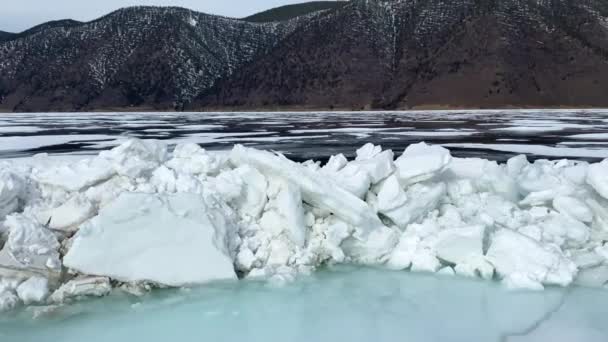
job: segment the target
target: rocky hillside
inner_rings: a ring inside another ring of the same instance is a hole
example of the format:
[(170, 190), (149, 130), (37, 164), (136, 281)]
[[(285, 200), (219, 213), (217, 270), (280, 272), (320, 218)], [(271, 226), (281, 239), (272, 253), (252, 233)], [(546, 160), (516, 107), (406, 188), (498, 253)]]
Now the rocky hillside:
[(132, 7), (120, 10), (92, 22), (76, 24), (72, 22), (24, 32), (19, 38), (0, 44), (0, 108), (13, 111), (86, 110), (140, 106), (163, 109), (178, 109), (214, 84), (216, 80), (226, 77), (256, 57), (268, 52), (297, 27), (300, 19), (274, 23), (260, 24), (205, 14), (179, 8)]
[(269, 54), (255, 61), (230, 78), (221, 81), (214, 90), (201, 98), (195, 108), (224, 106), (252, 108), (305, 106), (354, 109), (367, 108), (457, 107), (608, 106), (608, 34), (607, 1), (565, 0), (426, 0), (378, 1), (354, 1), (334, 12), (315, 18), (297, 32), (283, 41)]
[[(354, 0), (280, 21), (260, 15), (256, 21), (271, 21), (258, 23), (209, 15), (178, 8), (137, 7), (120, 10), (93, 22), (54, 26), (0, 44), (0, 109), (9, 111), (86, 110), (127, 108), (200, 110), (235, 108), (241, 109), (316, 108), (331, 109), (453, 107), (608, 106), (608, 1), (602, 0)], [(273, 10), (274, 16), (289, 12)]]

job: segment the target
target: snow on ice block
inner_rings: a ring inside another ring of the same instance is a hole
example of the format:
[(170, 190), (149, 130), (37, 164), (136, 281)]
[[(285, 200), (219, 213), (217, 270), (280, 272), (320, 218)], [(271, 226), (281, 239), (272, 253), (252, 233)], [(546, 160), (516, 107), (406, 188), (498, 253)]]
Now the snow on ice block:
[(600, 163), (590, 165), (588, 169), (587, 178), (587, 183), (599, 194), (606, 199), (608, 199), (608, 158)]
[(42, 277), (32, 277), (19, 285), (17, 289), (17, 293), (22, 302), (27, 305), (34, 303), (41, 303), (48, 297), (49, 293), (49, 284), (47, 279)]
[(465, 263), (472, 257), (483, 255), (483, 243), (485, 228), (482, 226), (473, 226), (469, 227), (457, 228), (440, 231), (437, 235), (437, 239), (435, 243), (435, 250), (439, 258), (454, 264), (460, 264)]
[(366, 144), (357, 150), (356, 151), (356, 160), (359, 161), (368, 160), (373, 158), (382, 152), (382, 150), (381, 146), (377, 146), (372, 144), (373, 143), (366, 143)]
[(255, 219), (259, 218), (268, 200), (267, 195), (268, 182), (265, 176), (261, 174), (258, 170), (252, 167), (245, 165), (232, 170), (223, 172), (209, 182), (208, 186), (225, 200), (233, 205), (243, 218), (247, 216)]
[(449, 164), (451, 160), (450, 151), (440, 146), (430, 146), (422, 142), (418, 144), (413, 144), (407, 147), (404, 152), (395, 162), (397, 169), (397, 175), (400, 181), (403, 185), (407, 185), (428, 180), (444, 170)]
[(109, 161), (116, 172), (120, 175), (132, 178), (136, 178), (148, 175), (162, 163), (165, 162), (168, 156), (167, 147), (165, 143), (155, 140), (146, 140), (132, 139), (109, 151), (104, 151), (100, 153), (99, 157)]
[(276, 179), (271, 184), (272, 189), (269, 194), (270, 200), (268, 206), (271, 210), (266, 212), (263, 218), (270, 212), (275, 212), (278, 219), (278, 223), (287, 234), (292, 242), (303, 248), (306, 240), (306, 229), (304, 219), (304, 210), (302, 204), (301, 193), (299, 188), (290, 182)]
[(15, 211), (19, 204), (19, 199), (22, 195), (24, 190), (24, 184), (23, 180), (10, 170), (4, 169), (0, 169), (0, 221), (7, 215)]
[(590, 287), (600, 287), (608, 285), (608, 265), (601, 265), (593, 267), (584, 269), (580, 271), (576, 278), (575, 283), (578, 285)]
[(0, 313), (12, 310), (16, 308), (19, 304), (19, 299), (17, 295), (11, 291), (6, 291), (4, 292), (0, 292)]
[(416, 184), (412, 186), (405, 192), (401, 189), (398, 181), (393, 177), (389, 177), (382, 185), (378, 195), (378, 210), (392, 221), (396, 225), (403, 230), (409, 223), (414, 222), (427, 213), (435, 209), (441, 199), (446, 193), (446, 187), (444, 183), (432, 184), (428, 185), (424, 184)]
[(322, 167), (320, 171), (323, 173), (328, 173), (330, 174), (338, 171), (345, 167), (347, 165), (348, 161), (344, 155), (343, 154), (339, 154), (337, 155), (331, 156), (328, 162)]
[(368, 191), (371, 185), (378, 183), (392, 174), (395, 168), (393, 160), (394, 156), (392, 150), (381, 151), (380, 146), (375, 146), (371, 144), (367, 144), (357, 151), (357, 160), (347, 163), (345, 157), (332, 157), (326, 166), (321, 171), (321, 173), (329, 174), (338, 185), (360, 198), (364, 198)]
[(53, 209), (40, 212), (37, 216), (39, 222), (43, 224), (47, 224), (50, 229), (72, 232), (78, 230), (79, 225), (93, 216), (94, 216), (96, 210), (92, 203), (83, 196), (76, 195), (60, 206)]
[(86, 276), (71, 280), (64, 284), (51, 295), (50, 300), (55, 303), (63, 303), (68, 299), (82, 297), (101, 297), (109, 294), (112, 290), (110, 279), (106, 277), (90, 277)]
[(194, 143), (186, 143), (175, 146), (172, 156), (174, 157), (167, 162), (168, 167), (178, 172), (195, 175), (203, 174), (206, 175), (214, 175), (218, 173), (225, 164), (225, 158), (222, 158), (221, 155), (209, 153), (198, 145)]
[(35, 219), (18, 214), (12, 214), (7, 217), (5, 224), (9, 231), (8, 239), (4, 247), (0, 252), (0, 277), (9, 277), (22, 279), (37, 275), (47, 278), (53, 282), (58, 281), (61, 269), (61, 263), (58, 252), (59, 244), (54, 234), (36, 221)]
[(593, 219), (593, 213), (589, 207), (585, 203), (578, 199), (573, 197), (565, 196), (557, 196), (553, 201), (553, 207), (559, 212), (570, 217), (583, 222), (591, 222)]
[(542, 245), (530, 238), (514, 231), (502, 229), (494, 233), (490, 246), (486, 255), (488, 260), (493, 264), (499, 274), (510, 287), (519, 284), (526, 284), (526, 287), (536, 288), (538, 284), (550, 284), (566, 286), (572, 282), (577, 272), (577, 268), (575, 264), (564, 256), (561, 251), (552, 246)]
[(32, 178), (42, 184), (57, 187), (69, 191), (79, 191), (107, 180), (113, 176), (115, 172), (111, 164), (105, 159), (96, 157), (81, 160), (77, 162), (51, 167), (43, 170), (35, 169), (32, 172)]
[(229, 255), (227, 244), (227, 234), (235, 228), (217, 207), (208, 205), (202, 196), (192, 194), (158, 195), (135, 193), (123, 193), (120, 197), (102, 209), (99, 215), (82, 226), (75, 239), (71, 248), (64, 258), (65, 266), (88, 275), (105, 276), (122, 281), (131, 282), (148, 281), (170, 286), (183, 286), (199, 284), (222, 279), (236, 279), (232, 260)]
[(238, 145), (232, 150), (230, 157), (231, 162), (237, 166), (250, 165), (256, 168), (267, 176), (272, 175), (284, 178), (300, 188), (303, 201), (314, 207), (329, 211), (364, 234), (368, 233), (383, 226), (379, 218), (365, 202), (327, 178), (320, 176), (320, 174), (290, 160), (281, 155), (276, 155), (266, 151), (262, 151)]
[(333, 175), (333, 181), (341, 187), (359, 198), (363, 198), (372, 184), (371, 178), (367, 171), (354, 162), (352, 162)]

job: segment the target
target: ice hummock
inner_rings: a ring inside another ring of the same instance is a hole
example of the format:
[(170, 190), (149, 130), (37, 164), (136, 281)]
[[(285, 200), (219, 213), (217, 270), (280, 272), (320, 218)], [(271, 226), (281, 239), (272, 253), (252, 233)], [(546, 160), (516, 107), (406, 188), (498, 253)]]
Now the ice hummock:
[[(574, 283), (602, 287), (608, 281), (608, 160), (597, 164), (570, 160), (528, 162), (525, 156), (512, 157), (506, 164), (476, 158), (464, 159), (452, 157), (447, 149), (422, 143), (412, 145), (396, 158), (393, 152), (368, 143), (358, 150), (356, 160), (349, 161), (342, 155), (333, 156), (325, 167), (313, 161), (298, 164), (280, 154), (237, 145), (229, 152), (208, 152), (194, 144), (177, 145), (172, 152), (160, 141), (134, 139), (95, 157), (51, 162), (52, 157), (40, 156), (18, 162), (5, 161), (0, 167), (0, 282), (0, 309), (10, 309), (23, 302), (41, 305), (61, 302), (62, 298), (105, 295), (109, 284), (135, 293), (151, 287), (176, 287), (202, 284), (212, 281), (241, 278), (262, 278), (281, 285), (325, 265), (342, 264), (373, 265), (392, 269), (449, 274), (502, 281), (509, 288), (541, 289), (546, 285), (568, 286)], [(34, 296), (18, 290), (21, 284), (41, 284), (40, 279), (46, 279), (49, 294)]]
[(71, 247), (63, 259), (64, 266), (82, 274), (104, 276), (124, 282), (150, 282), (177, 287), (204, 283), (212, 280), (235, 279), (236, 277), (227, 243), (227, 231), (235, 231), (234, 224), (227, 219), (224, 213), (206, 202), (204, 197), (190, 194), (154, 195), (135, 193), (123, 193), (113, 202), (100, 210), (99, 215), (82, 226)]

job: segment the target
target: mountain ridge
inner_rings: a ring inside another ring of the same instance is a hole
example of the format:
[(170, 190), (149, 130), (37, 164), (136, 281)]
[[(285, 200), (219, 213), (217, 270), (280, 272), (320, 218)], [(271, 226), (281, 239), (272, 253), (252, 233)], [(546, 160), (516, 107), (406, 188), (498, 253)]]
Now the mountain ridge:
[(344, 5), (349, 1), (311, 1), (309, 2), (281, 6), (257, 13), (253, 15), (244, 18), (241, 20), (252, 22), (271, 22), (288, 20), (296, 17), (305, 15), (316, 12), (335, 9)]
[(234, 109), (238, 110), (313, 109), (399, 109), (440, 107), (477, 108), (530, 107), (606, 107), (608, 88), (608, 3), (600, 0), (457, 0), (450, 2), (439, 0), (354, 0), (330, 9), (326, 8), (283, 21), (254, 23), (245, 20), (215, 16), (175, 7), (135, 7), (118, 10), (91, 22), (51, 28), (0, 44), (0, 74), (7, 75), (0, 78), (0, 111), (21, 111), (126, 109), (187, 110)]

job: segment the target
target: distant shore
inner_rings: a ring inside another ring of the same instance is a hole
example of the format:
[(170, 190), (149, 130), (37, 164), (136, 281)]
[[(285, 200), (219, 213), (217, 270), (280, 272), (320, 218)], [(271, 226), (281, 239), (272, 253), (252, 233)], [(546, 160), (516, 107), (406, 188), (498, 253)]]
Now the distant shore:
[(338, 107), (294, 106), (268, 107), (249, 108), (251, 107), (219, 107), (197, 108), (189, 108), (182, 110), (177, 110), (173, 108), (135, 107), (118, 107), (98, 108), (87, 110), (61, 110), (55, 109), (31, 111), (12, 111), (4, 108), (0, 108), (0, 113), (6, 114), (17, 113), (100, 113), (117, 112), (121, 113), (138, 112), (178, 113), (183, 112), (253, 112), (308, 112), (312, 111), (329, 112), (380, 112), (393, 111), (448, 110), (529, 110), (539, 109), (583, 110), (587, 109), (592, 110), (608, 109), (608, 104), (606, 107), (586, 106), (508, 106), (486, 107), (462, 106), (438, 105), (422, 105), (418, 106), (388, 109), (366, 107), (360, 108)]

